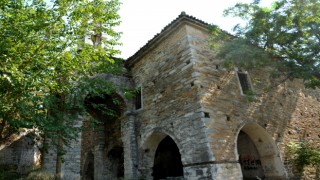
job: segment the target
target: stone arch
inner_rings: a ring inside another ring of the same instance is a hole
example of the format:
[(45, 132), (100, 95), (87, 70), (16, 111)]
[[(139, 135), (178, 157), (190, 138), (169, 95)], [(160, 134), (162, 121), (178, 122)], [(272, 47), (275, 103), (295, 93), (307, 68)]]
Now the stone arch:
[(128, 77), (121, 75), (105, 74), (101, 74), (96, 77), (102, 78), (106, 80), (106, 82), (111, 82), (113, 85), (115, 89), (115, 93), (122, 99), (125, 106), (125, 107), (123, 110), (123, 112), (134, 110), (134, 104), (133, 99), (127, 98), (126, 99), (125, 93), (125, 89), (129, 89), (133, 87), (132, 79), (131, 81)]
[[(275, 142), (271, 136), (270, 136), (266, 130), (256, 123), (247, 123), (242, 126), (238, 131), (236, 139), (236, 144), (235, 149), (237, 157), (239, 157), (239, 161), (241, 165), (242, 170), (242, 174), (245, 175), (244, 168), (248, 168), (249, 170), (261, 167), (263, 176), (268, 179), (282, 179), (286, 177), (285, 171), (282, 163), (280, 157), (280, 153), (278, 148)], [(241, 141), (247, 141), (246, 147), (251, 154), (245, 155), (247, 154), (241, 154), (247, 149), (238, 149), (244, 147), (241, 147)], [(248, 179), (245, 177), (244, 175), (244, 179)], [(251, 143), (253, 146), (252, 148)]]
[[(124, 97), (124, 93), (116, 90), (114, 93), (106, 94), (95, 95), (87, 94), (83, 99), (85, 107), (87, 111), (90, 116), (85, 117), (82, 122), (83, 122), (82, 141), (82, 154), (87, 152), (92, 151), (94, 155), (94, 175), (95, 179), (115, 179), (124, 177), (123, 171), (120, 167), (123, 163), (123, 145), (120, 128), (121, 128), (121, 121), (125, 113), (128, 109), (127, 103), (130, 102)], [(92, 117), (100, 123), (97, 124), (92, 123), (91, 118)], [(108, 149), (112, 147), (121, 147), (119, 148), (112, 149), (109, 153)], [(109, 76), (105, 75), (106, 77), (102, 76), (108, 81)]]
[(93, 117), (103, 123), (108, 124), (112, 123), (117, 119), (122, 116), (126, 108), (125, 102), (123, 98), (118, 94), (117, 93), (113, 93), (111, 94), (103, 94), (95, 96), (88, 94), (86, 98), (84, 99), (84, 103), (88, 113)]
[[(92, 78), (97, 78), (101, 79), (106, 82), (104, 83), (108, 83), (113, 86), (110, 89), (110, 94), (108, 95), (115, 95), (121, 99), (124, 106), (123, 111), (124, 112), (130, 111), (134, 110), (134, 100), (131, 98), (127, 98), (125, 94), (126, 94), (126, 89), (129, 89), (133, 87), (133, 83), (132, 82), (128, 77), (120, 75), (106, 74), (100, 74), (95, 76)], [(85, 92), (80, 94), (76, 93), (75, 92), (75, 96), (77, 96), (75, 104), (76, 103), (83, 103), (90, 93), (91, 92)], [(112, 92), (111, 94), (111, 90), (112, 88)]]
[(143, 136), (140, 143), (142, 148), (145, 149), (149, 148), (150, 147), (155, 144), (152, 142), (157, 142), (157, 144), (163, 139), (167, 136), (170, 136), (176, 144), (180, 150), (182, 149), (182, 145), (180, 143), (180, 139), (178, 139), (172, 131), (160, 127), (156, 127), (146, 132)]
[(139, 163), (143, 163), (142, 168), (140, 171), (144, 171), (143, 174), (145, 174), (147, 179), (153, 179), (153, 171), (156, 153), (158, 148), (162, 141), (168, 138), (172, 139), (178, 150), (180, 155), (181, 165), (181, 167), (183, 163), (182, 160), (183, 158), (184, 160), (181, 146), (177, 138), (171, 133), (161, 128), (154, 128), (153, 130), (149, 131), (146, 135), (141, 144), (142, 151), (143, 155), (142, 162)]
[[(90, 120), (84, 122), (84, 130), (82, 133), (83, 137), (82, 142), (83, 143), (82, 148), (83, 152), (93, 151), (94, 157), (94, 175), (93, 175), (95, 179), (117, 179), (123, 177), (123, 171), (120, 167), (123, 163), (123, 154), (122, 141), (120, 129), (121, 125), (121, 117), (124, 113), (124, 101), (120, 95), (116, 93), (110, 94), (104, 94), (96, 96), (88, 95), (85, 99), (84, 103), (88, 113), (99, 123), (95, 124), (91, 127), (92, 121)], [(110, 152), (106, 151), (112, 147), (116, 147), (110, 150)]]

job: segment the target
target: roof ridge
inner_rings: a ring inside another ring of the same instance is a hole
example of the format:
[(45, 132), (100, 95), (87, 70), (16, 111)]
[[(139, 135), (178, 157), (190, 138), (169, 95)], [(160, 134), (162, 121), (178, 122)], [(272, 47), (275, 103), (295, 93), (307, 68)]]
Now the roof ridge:
[(184, 11), (182, 11), (178, 17), (173, 20), (168, 24), (158, 33), (149, 40), (148, 39), (147, 43), (143, 46), (131, 56), (126, 60), (125, 64), (129, 64), (128, 62), (130, 61), (141, 54), (141, 53), (151, 45), (151, 42), (155, 41), (158, 38), (167, 30), (168, 30), (170, 26), (174, 26), (173, 25), (181, 20), (185, 19), (193, 21), (197, 23), (199, 23), (205, 26), (210, 26), (210, 24), (199, 19), (193, 16), (189, 15)]

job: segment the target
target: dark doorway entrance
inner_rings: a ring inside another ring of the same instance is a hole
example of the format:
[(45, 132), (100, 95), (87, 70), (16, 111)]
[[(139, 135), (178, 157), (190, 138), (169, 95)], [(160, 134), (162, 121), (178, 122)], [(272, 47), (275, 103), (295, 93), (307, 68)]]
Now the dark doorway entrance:
[(169, 177), (183, 177), (183, 168), (181, 160), (181, 155), (177, 146), (173, 140), (173, 139), (168, 136), (167, 136), (160, 142), (155, 154), (153, 173), (154, 180), (165, 179)]
[(114, 177), (115, 178), (120, 179), (124, 178), (124, 162), (123, 147), (115, 147), (111, 150), (110, 150), (107, 157), (108, 157), (109, 169), (110, 173), (113, 173)]
[(251, 139), (245, 132), (241, 131), (239, 132), (237, 143), (237, 147), (239, 155), (239, 161), (241, 165), (241, 168), (244, 180), (254, 180), (258, 178), (256, 177), (262, 178), (260, 179), (264, 178), (264, 174), (261, 162), (260, 156), (257, 149), (255, 145)]
[(93, 156), (92, 152), (89, 152), (86, 158), (84, 170), (84, 178), (82, 179), (87, 180), (94, 180), (94, 154)]

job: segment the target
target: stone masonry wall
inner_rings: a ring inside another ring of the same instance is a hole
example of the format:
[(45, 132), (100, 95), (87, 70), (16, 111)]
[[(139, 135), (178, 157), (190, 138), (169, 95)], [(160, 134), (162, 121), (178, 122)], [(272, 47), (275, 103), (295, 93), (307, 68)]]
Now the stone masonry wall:
[[(80, 174), (81, 144), (82, 141), (81, 136), (81, 132), (80, 132), (77, 138), (72, 140), (69, 142), (68, 146), (64, 146), (65, 153), (63, 156), (63, 161), (61, 167), (61, 177), (63, 180), (67, 180), (71, 179), (76, 180), (80, 180)], [(50, 175), (54, 175), (56, 171), (56, 166), (57, 154), (55, 146), (51, 144), (50, 140), (47, 139), (48, 142), (47, 142), (49, 146), (46, 152), (43, 151), (42, 158), (42, 164), (41, 162), (42, 169)], [(81, 127), (82, 125), (81, 116), (78, 117), (79, 121), (76, 122), (74, 126), (77, 127)]]
[[(279, 150), (282, 163), (278, 164), (282, 166), (286, 156), (286, 145), (291, 141), (300, 141), (304, 138), (319, 148), (320, 138), (319, 134), (320, 120), (320, 104), (319, 99), (320, 95), (319, 90), (305, 90), (301, 81), (287, 81), (274, 87), (270, 90), (266, 92), (265, 87), (269, 84), (275, 83), (276, 79), (269, 78), (269, 69), (253, 69), (248, 72), (254, 91), (258, 94), (254, 99), (250, 100), (246, 96), (242, 95), (239, 82), (235, 71), (231, 70), (229, 71), (223, 68), (220, 60), (214, 58), (214, 51), (209, 48), (208, 43), (208, 34), (191, 27), (188, 32), (192, 38), (191, 43), (196, 61), (194, 66), (195, 70), (194, 74), (197, 76), (196, 85), (200, 93), (200, 99), (203, 110), (208, 113), (207, 118), (201, 118), (205, 123), (211, 149), (216, 160), (220, 162), (238, 162), (237, 145), (237, 137), (239, 132), (246, 124), (255, 123), (262, 127), (272, 139), (273, 145), (265, 143), (259, 147), (278, 146), (274, 152), (276, 157)], [(315, 175), (306, 171), (305, 175), (308, 179), (312, 179)], [(253, 134), (253, 141), (259, 141), (258, 134)], [(266, 172), (268, 168), (275, 168), (265, 163), (264, 168)], [(292, 176), (289, 169), (286, 169), (287, 176)], [(273, 173), (270, 172), (270, 179)]]
[(5, 148), (0, 150), (0, 167), (4, 170), (10, 172), (14, 172), (22, 174), (25, 174), (31, 171), (39, 166), (41, 161), (41, 154), (38, 145), (34, 140), (35, 136), (29, 134), (16, 141), (9, 146), (5, 147)]
[[(141, 85), (142, 89), (143, 105), (142, 109), (137, 111), (136, 117), (138, 137), (139, 157), (139, 172), (148, 179), (151, 177), (155, 151), (161, 139), (168, 135), (175, 141), (180, 151), (183, 165), (189, 168), (185, 168), (184, 177), (192, 176), (190, 171), (196, 163), (200, 163), (212, 161), (213, 157), (209, 149), (208, 143), (204, 129), (204, 125), (201, 119), (204, 115), (200, 108), (200, 104), (197, 95), (197, 89), (195, 85), (193, 71), (194, 61), (189, 44), (190, 37), (186, 34), (186, 29), (184, 25), (180, 28), (173, 32), (163, 41), (159, 43), (140, 59), (134, 65), (131, 69), (132, 76), (137, 87)], [(155, 140), (149, 142), (148, 139), (155, 134)], [(212, 168), (205, 164), (201, 169)], [(207, 177), (204, 173), (197, 177)]]
[[(106, 178), (111, 178), (117, 174), (111, 171), (112, 162), (109, 161), (108, 157), (108, 153), (115, 147), (122, 147), (121, 135), (121, 131), (120, 127), (121, 123), (120, 119), (111, 124), (100, 124), (90, 127), (90, 116), (84, 120), (84, 130), (82, 134), (82, 138), (81, 153), (79, 152), (79, 156), (81, 154), (81, 176), (83, 177), (86, 172), (87, 168), (92, 168), (94, 171), (95, 179), (100, 179), (97, 177)], [(87, 157), (91, 152), (94, 156), (94, 163), (95, 163), (94, 167), (85, 167)]]

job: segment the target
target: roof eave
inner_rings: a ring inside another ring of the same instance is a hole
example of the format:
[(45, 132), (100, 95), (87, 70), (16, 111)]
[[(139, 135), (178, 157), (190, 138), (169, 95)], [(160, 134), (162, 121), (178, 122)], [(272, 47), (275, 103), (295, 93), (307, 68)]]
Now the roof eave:
[(141, 48), (133, 55), (126, 60), (124, 64), (125, 64), (125, 67), (129, 68), (133, 66), (136, 62), (139, 59), (145, 55), (151, 50), (153, 49), (162, 41), (174, 31), (180, 27), (180, 26), (188, 24), (189, 25), (205, 30), (209, 31), (209, 24), (205, 22), (195, 18), (195, 17), (187, 15), (183, 12), (179, 15), (179, 16), (164, 28), (161, 32), (156, 35), (150, 40)]

